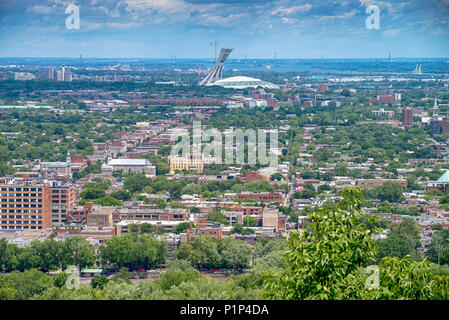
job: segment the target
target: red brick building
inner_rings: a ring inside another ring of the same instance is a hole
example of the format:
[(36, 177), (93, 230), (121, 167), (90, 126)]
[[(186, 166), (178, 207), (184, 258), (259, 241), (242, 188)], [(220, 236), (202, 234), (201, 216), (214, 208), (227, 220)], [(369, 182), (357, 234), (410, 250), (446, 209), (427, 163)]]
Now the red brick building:
[(262, 181), (264, 180), (264, 176), (255, 172), (254, 172), (249, 171), (245, 173), (245, 180), (246, 182), (257, 181)]
[(51, 227), (51, 190), (50, 185), (41, 182), (22, 178), (7, 177), (0, 179), (0, 201), (1, 209), (0, 230), (9, 230), (46, 229)]
[(279, 192), (241, 192), (236, 196), (240, 199), (253, 199), (260, 202), (282, 202), (284, 197), (283, 198), (283, 193)]

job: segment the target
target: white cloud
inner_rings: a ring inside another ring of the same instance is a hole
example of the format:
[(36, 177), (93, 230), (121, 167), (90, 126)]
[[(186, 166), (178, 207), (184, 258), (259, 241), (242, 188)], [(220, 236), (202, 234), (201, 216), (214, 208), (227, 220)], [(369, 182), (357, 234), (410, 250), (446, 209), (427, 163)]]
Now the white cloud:
[(96, 23), (88, 22), (84, 22), (80, 31), (89, 31), (101, 29), (108, 28), (123, 30), (142, 26), (144, 24), (140, 23), (130, 22), (126, 23), (122, 23), (108, 22), (100, 23), (94, 22)]
[(27, 14), (31, 13), (35, 14), (44, 15), (48, 15), (52, 14), (53, 10), (53, 8), (49, 6), (41, 5), (35, 5), (37, 6), (28, 7), (26, 13), (27, 11)]
[(312, 4), (303, 4), (305, 5), (298, 6), (294, 6), (285, 8), (283, 7), (279, 7), (272, 11), (271, 14), (274, 15), (289, 15), (293, 14), (297, 12), (307, 12), (311, 10), (312, 6)]
[(343, 19), (353, 17), (357, 12), (358, 14), (358, 10), (352, 10), (350, 11), (340, 15), (328, 16), (321, 16), (320, 19), (322, 21), (332, 19)]
[(148, 9), (166, 13), (172, 13), (181, 12), (189, 9), (190, 5), (186, 4), (183, 0), (124, 0), (118, 3), (120, 4), (123, 3), (127, 5), (126, 11), (131, 12), (146, 10)]
[(388, 37), (394, 37), (398, 35), (399, 35), (400, 31), (400, 29), (389, 29), (382, 32), (382, 34), (383, 36)]
[(297, 22), (297, 20), (293, 18), (291, 18), (283, 17), (281, 20), (283, 24), (296, 24)]

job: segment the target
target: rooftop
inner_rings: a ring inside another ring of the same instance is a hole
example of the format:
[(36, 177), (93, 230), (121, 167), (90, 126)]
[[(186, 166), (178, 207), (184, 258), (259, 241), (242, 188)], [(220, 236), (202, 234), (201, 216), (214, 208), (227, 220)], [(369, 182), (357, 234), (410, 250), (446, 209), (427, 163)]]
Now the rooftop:
[(449, 182), (449, 170), (448, 170), (436, 181), (439, 182)]
[(111, 159), (108, 163), (109, 166), (137, 166), (152, 165), (152, 164), (149, 160), (145, 159)]
[(278, 86), (272, 83), (255, 78), (248, 77), (244, 76), (234, 76), (236, 77), (231, 77), (219, 80), (212, 83), (212, 85), (217, 85), (228, 88), (234, 88), (238, 89), (249, 88), (255, 88), (260, 87), (264, 88), (275, 89), (279, 88)]

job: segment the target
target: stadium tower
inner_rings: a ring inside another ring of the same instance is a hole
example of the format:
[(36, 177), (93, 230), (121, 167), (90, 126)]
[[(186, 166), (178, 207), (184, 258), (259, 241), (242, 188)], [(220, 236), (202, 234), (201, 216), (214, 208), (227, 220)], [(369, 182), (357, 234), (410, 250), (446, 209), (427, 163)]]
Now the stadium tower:
[(222, 48), (219, 57), (216, 61), (215, 65), (211, 72), (200, 82), (199, 86), (209, 85), (213, 84), (216, 81), (222, 79), (222, 74), (224, 63), (232, 51), (233, 49), (226, 48)]

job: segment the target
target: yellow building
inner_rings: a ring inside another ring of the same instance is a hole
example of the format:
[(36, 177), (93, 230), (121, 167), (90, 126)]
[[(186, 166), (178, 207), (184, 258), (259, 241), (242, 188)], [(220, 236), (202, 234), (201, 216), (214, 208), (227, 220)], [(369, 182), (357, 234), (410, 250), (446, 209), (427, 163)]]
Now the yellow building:
[(185, 170), (190, 171), (195, 171), (199, 173), (203, 173), (204, 163), (204, 159), (201, 155), (201, 158), (197, 158), (191, 157), (187, 158), (181, 157), (169, 157), (170, 170), (170, 174), (174, 174), (177, 170), (181, 171)]

